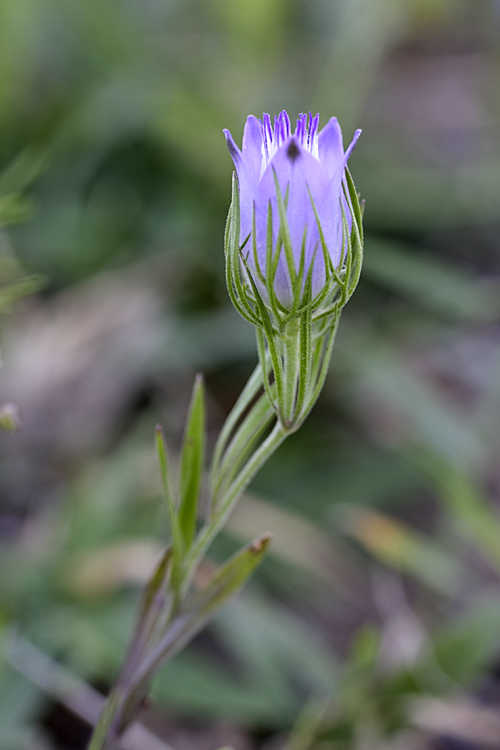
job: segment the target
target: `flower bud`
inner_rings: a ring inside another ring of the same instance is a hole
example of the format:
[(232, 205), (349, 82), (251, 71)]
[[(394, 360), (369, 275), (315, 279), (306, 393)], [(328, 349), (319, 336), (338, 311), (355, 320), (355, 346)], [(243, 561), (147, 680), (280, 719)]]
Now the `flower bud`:
[[(301, 115), (292, 134), (288, 114), (283, 111), (275, 120), (274, 129), (267, 113), (261, 121), (251, 115), (247, 118), (241, 151), (228, 130), (224, 131), (236, 171), (226, 231), (225, 249), (227, 286), (233, 303), (242, 316), (256, 326), (259, 355), (267, 394), (284, 429), (293, 431), (302, 423), (318, 396), (325, 378), (341, 310), (354, 291), (360, 276), (363, 244), (361, 205), (346, 163), (362, 131), (357, 130), (348, 149), (344, 152), (341, 130), (335, 117), (319, 132), (319, 115)], [(270, 366), (274, 377), (269, 382)]]
[(335, 287), (341, 292), (343, 270), (347, 263), (353, 223), (353, 197), (349, 193), (346, 175), (347, 161), (361, 132), (357, 131), (348, 149), (344, 153), (341, 130), (336, 118), (331, 118), (327, 125), (318, 133), (319, 117), (300, 115), (294, 134), (287, 113), (281, 112), (272, 128), (269, 115), (265, 114), (262, 121), (251, 115), (247, 118), (241, 151), (228, 130), (223, 131), (237, 172), (239, 216), (231, 219), (239, 224), (238, 237), (240, 260), (243, 265), (242, 288), (251, 307), (255, 286), (264, 303), (276, 314), (296, 312), (309, 296), (314, 308), (318, 307)]

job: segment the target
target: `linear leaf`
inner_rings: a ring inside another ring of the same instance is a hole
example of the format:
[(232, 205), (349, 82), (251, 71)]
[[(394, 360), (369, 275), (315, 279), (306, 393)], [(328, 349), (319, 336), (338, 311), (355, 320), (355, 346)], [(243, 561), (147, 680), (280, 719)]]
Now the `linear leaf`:
[(168, 461), (167, 454), (163, 432), (161, 426), (157, 424), (156, 431), (156, 447), (164, 491), (166, 499), (172, 538), (172, 581), (174, 588), (178, 582), (178, 577), (180, 570), (180, 565), (184, 551), (184, 545), (174, 500), (170, 487)]
[(217, 569), (209, 582), (201, 589), (190, 596), (169, 629), (164, 639), (145, 661), (136, 675), (135, 692), (139, 693), (150, 680), (161, 664), (173, 657), (195, 636), (227, 601), (233, 595), (243, 586), (262, 560), (273, 537), (269, 534), (264, 534), (234, 555), (225, 563)]
[(135, 669), (137, 661), (146, 648), (155, 629), (156, 624), (165, 606), (168, 594), (167, 589), (169, 576), (171, 572), (172, 549), (170, 545), (165, 550), (157, 564), (153, 573), (144, 590), (139, 607), (139, 611), (132, 640), (130, 644), (123, 672), (123, 680)]
[(186, 609), (192, 617), (204, 624), (210, 616), (245, 584), (247, 580), (264, 557), (272, 538), (272, 534), (266, 533), (258, 538), (238, 552), (216, 570), (211, 580), (200, 590), (194, 593), (186, 605)]
[(196, 524), (199, 494), (205, 451), (205, 409), (203, 380), (201, 375), (196, 375), (184, 438), (181, 461), (181, 498), (178, 513), (180, 528), (186, 550), (190, 546), (194, 537)]

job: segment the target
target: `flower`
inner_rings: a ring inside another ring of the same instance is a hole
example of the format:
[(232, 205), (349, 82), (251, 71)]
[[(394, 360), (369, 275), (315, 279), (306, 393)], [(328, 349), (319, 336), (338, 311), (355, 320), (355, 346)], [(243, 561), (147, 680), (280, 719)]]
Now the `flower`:
[[(238, 176), (240, 215), (240, 244), (247, 268), (265, 300), (268, 295), (265, 288), (266, 262), (272, 234), (272, 253), (280, 252), (273, 281), (273, 289), (280, 304), (289, 309), (294, 302), (298, 290), (302, 296), (307, 276), (310, 271), (312, 298), (321, 293), (331, 275), (331, 270), (341, 266), (348, 240), (345, 235), (343, 214), (350, 233), (353, 218), (342, 188), (347, 161), (361, 132), (357, 130), (348, 149), (344, 152), (341, 130), (336, 118), (331, 118), (325, 127), (318, 132), (319, 116), (300, 114), (293, 134), (287, 112), (282, 111), (272, 127), (270, 115), (264, 113), (262, 121), (251, 115), (246, 120), (241, 151), (228, 130), (223, 130)], [(286, 235), (289, 239), (290, 254), (282, 251)], [(283, 197), (281, 217), (286, 209), (286, 227), (280, 219), (280, 205)], [(302, 278), (296, 283), (302, 267)]]

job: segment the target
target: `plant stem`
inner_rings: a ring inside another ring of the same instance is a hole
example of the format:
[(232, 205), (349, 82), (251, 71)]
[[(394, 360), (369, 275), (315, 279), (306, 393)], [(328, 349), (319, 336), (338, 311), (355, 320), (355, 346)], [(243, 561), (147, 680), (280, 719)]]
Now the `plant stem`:
[[(234, 470), (236, 475), (219, 498), (213, 497), (213, 510), (211, 516), (194, 541), (183, 562), (179, 581), (177, 585), (177, 604), (181, 605), (187, 595), (197, 568), (209, 546), (223, 526), (235, 505), (252, 479), (290, 433), (294, 431), (293, 418), (299, 373), (299, 326), (293, 321), (287, 333), (285, 344), (285, 362), (290, 371), (285, 382), (285, 412), (288, 416), (285, 424), (278, 417), (272, 431), (238, 472), (238, 453), (245, 450), (245, 442), (254, 438), (252, 420), (248, 417), (233, 438), (233, 456), (229, 445), (225, 462), (222, 455), (222, 450), (244, 409), (258, 389), (263, 377), (262, 368), (257, 368), (229, 419), (231, 430), (226, 423), (223, 429), (223, 440), (219, 441), (213, 463), (212, 476), (212, 486), (216, 489), (225, 476), (231, 477), (231, 461), (235, 462)], [(131, 719), (137, 699), (141, 697), (142, 683), (146, 684), (156, 657), (155, 648), (144, 661), (148, 668), (137, 671), (146, 675), (137, 682), (137, 673), (131, 680), (132, 689), (127, 689), (120, 679), (112, 692), (95, 729), (88, 750), (117, 750), (119, 738)], [(259, 423), (268, 418), (265, 410)]]
[(119, 695), (115, 687), (109, 697), (99, 718), (99, 720), (92, 735), (90, 743), (87, 750), (115, 750), (116, 746), (115, 742), (110, 735), (110, 730), (122, 701), (122, 696)]
[(284, 400), (283, 407), (280, 408), (281, 416), (285, 428), (289, 428), (293, 423), (294, 414), (298, 382), (300, 370), (300, 357), (299, 353), (300, 343), (300, 319), (296, 318), (287, 325), (284, 340), (284, 371), (285, 375)]
[(225, 494), (218, 503), (216, 511), (201, 530), (187, 555), (185, 562), (185, 576), (183, 582), (181, 598), (185, 595), (198, 565), (214, 538), (224, 525), (234, 506), (254, 476), (281, 444), (291, 431), (286, 429), (278, 419), (270, 434), (244, 466), (232, 483)]
[(230, 438), (237, 425), (239, 420), (252, 400), (256, 395), (261, 387), (263, 379), (267, 376), (267, 372), (269, 368), (268, 362), (264, 373), (261, 362), (259, 362), (248, 381), (246, 385), (226, 419), (216, 442), (212, 462), (212, 473), (214, 474), (219, 465)]
[[(254, 476), (284, 440), (292, 430), (286, 430), (278, 419), (269, 435), (243, 467), (220, 500), (216, 511), (195, 540), (185, 560), (184, 573), (179, 600), (181, 603), (187, 594), (193, 577), (200, 562), (209, 546), (226, 521), (234, 506)], [(113, 726), (124, 707), (130, 700), (131, 696), (125, 693), (119, 683), (112, 692), (93, 734), (88, 750), (116, 750), (118, 738), (113, 738)]]

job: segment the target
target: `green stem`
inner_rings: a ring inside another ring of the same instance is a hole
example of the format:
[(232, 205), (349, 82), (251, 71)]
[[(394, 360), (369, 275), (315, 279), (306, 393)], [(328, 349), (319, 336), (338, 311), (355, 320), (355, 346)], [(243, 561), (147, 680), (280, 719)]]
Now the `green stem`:
[(314, 378), (315, 386), (313, 391), (308, 400), (302, 413), (298, 415), (297, 429), (302, 424), (311, 411), (319, 397), (324, 385), (326, 379), (338, 328), (340, 318), (340, 314), (336, 320), (329, 333), (326, 343), (320, 343), (320, 347), (323, 348), (322, 356), (318, 356), (317, 360), (314, 364), (315, 369), (318, 371), (314, 373)]
[(118, 690), (115, 688), (110, 695), (99, 718), (98, 722), (95, 728), (88, 746), (87, 750), (115, 750), (116, 743), (110, 735), (110, 730), (122, 702), (123, 697), (119, 695)]
[(203, 556), (217, 534), (224, 525), (235, 505), (254, 476), (282, 443), (291, 431), (286, 429), (278, 420), (272, 431), (266, 439), (248, 461), (238, 474), (224, 495), (220, 498), (216, 512), (211, 516), (209, 520), (200, 531), (185, 559), (185, 574), (183, 582), (181, 598), (186, 594), (196, 569)]
[(213, 484), (212, 506), (214, 514), (219, 506), (219, 498), (223, 497), (249, 454), (253, 450), (256, 443), (268, 427), (274, 415), (266, 394), (263, 394), (243, 422), (229, 445), (217, 471)]
[(306, 399), (310, 389), (312, 358), (312, 310), (307, 310), (300, 316), (300, 336), (299, 340), (300, 358), (300, 365), (295, 414), (300, 416)]
[[(216, 442), (212, 464), (212, 472), (214, 473), (221, 461), (223, 454), (231, 436), (239, 420), (260, 389), (262, 384), (262, 379), (267, 376), (263, 371), (261, 362), (259, 362), (231, 411), (227, 417)], [(270, 357), (265, 365), (268, 370)]]
[[(284, 440), (290, 431), (285, 429), (278, 421), (270, 434), (253, 455), (238, 474), (220, 501), (217, 511), (201, 531), (194, 543), (185, 561), (185, 573), (180, 600), (184, 599), (198, 565), (212, 541), (224, 525), (234, 506), (254, 476)], [(113, 725), (131, 700), (132, 696), (122, 691), (118, 685), (112, 693), (100, 718), (93, 735), (88, 750), (115, 750), (118, 738), (114, 737)], [(140, 693), (140, 688), (134, 680), (134, 692)]]
[(300, 370), (300, 356), (299, 352), (300, 344), (300, 319), (296, 318), (289, 323), (286, 330), (284, 340), (284, 372), (285, 376), (284, 387), (284, 396), (282, 408), (280, 410), (283, 423), (285, 428), (289, 429), (293, 423)]

